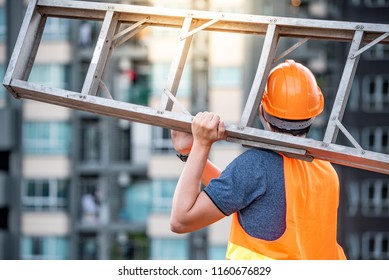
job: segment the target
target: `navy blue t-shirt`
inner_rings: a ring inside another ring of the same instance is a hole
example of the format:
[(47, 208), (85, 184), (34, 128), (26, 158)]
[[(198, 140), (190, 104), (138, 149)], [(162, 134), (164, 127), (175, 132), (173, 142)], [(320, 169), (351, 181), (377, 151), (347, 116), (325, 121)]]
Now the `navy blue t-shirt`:
[(284, 176), (283, 160), (282, 156), (272, 151), (257, 149), (250, 149), (233, 160), (221, 174), (219, 178), (213, 179), (204, 190), (204, 191), (221, 211), (228, 216), (235, 212), (239, 212), (239, 222), (248, 234), (254, 237), (266, 240), (274, 240), (279, 238), (285, 231), (285, 224), (286, 206)]

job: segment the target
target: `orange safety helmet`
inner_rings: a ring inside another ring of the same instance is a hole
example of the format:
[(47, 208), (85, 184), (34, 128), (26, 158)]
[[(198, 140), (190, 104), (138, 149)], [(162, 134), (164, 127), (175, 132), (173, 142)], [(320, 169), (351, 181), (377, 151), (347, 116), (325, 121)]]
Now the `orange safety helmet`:
[(278, 65), (270, 72), (268, 79), (267, 86), (262, 99), (261, 104), (266, 113), (278, 118), (290, 120), (304, 120), (312, 118), (318, 115), (323, 111), (324, 105), (324, 99), (321, 91), (317, 84), (314, 76), (310, 70), (301, 64), (297, 63), (293, 60), (286, 60), (285, 62)]

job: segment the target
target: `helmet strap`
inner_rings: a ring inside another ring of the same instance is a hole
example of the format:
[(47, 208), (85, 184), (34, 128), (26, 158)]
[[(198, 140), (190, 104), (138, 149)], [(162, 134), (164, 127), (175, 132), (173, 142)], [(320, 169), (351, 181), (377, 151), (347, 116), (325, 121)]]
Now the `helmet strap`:
[(314, 117), (307, 120), (294, 120), (292, 121), (278, 118), (273, 116), (269, 114), (262, 108), (261, 112), (265, 120), (271, 124), (272, 125), (280, 129), (288, 131), (297, 130), (301, 130), (307, 128), (312, 125), (313, 122), (315, 118)]

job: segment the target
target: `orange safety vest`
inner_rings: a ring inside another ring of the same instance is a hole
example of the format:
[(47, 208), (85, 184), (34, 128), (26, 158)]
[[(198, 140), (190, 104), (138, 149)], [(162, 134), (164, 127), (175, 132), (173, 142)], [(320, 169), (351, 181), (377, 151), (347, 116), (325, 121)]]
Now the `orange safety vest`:
[(269, 241), (256, 238), (246, 233), (240, 224), (238, 218), (238, 213), (233, 214), (230, 237), (227, 248), (226, 258), (239, 260), (266, 259), (277, 259), (282, 260), (291, 259), (295, 260), (300, 259), (311, 260), (328, 259), (347, 259), (336, 239), (337, 227), (337, 211), (339, 200), (339, 182), (336, 172), (329, 162), (318, 160), (308, 162), (290, 158), (283, 156), (284, 162), (286, 201), (286, 229), (282, 236), (276, 240)]

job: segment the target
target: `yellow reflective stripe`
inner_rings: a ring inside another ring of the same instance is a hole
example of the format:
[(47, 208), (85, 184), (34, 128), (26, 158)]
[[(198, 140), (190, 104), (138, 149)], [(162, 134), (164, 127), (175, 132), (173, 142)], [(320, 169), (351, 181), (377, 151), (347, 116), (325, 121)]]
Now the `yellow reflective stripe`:
[(227, 249), (226, 258), (232, 260), (273, 260), (273, 259), (258, 253), (252, 251), (248, 249), (235, 244), (231, 242), (228, 242)]

